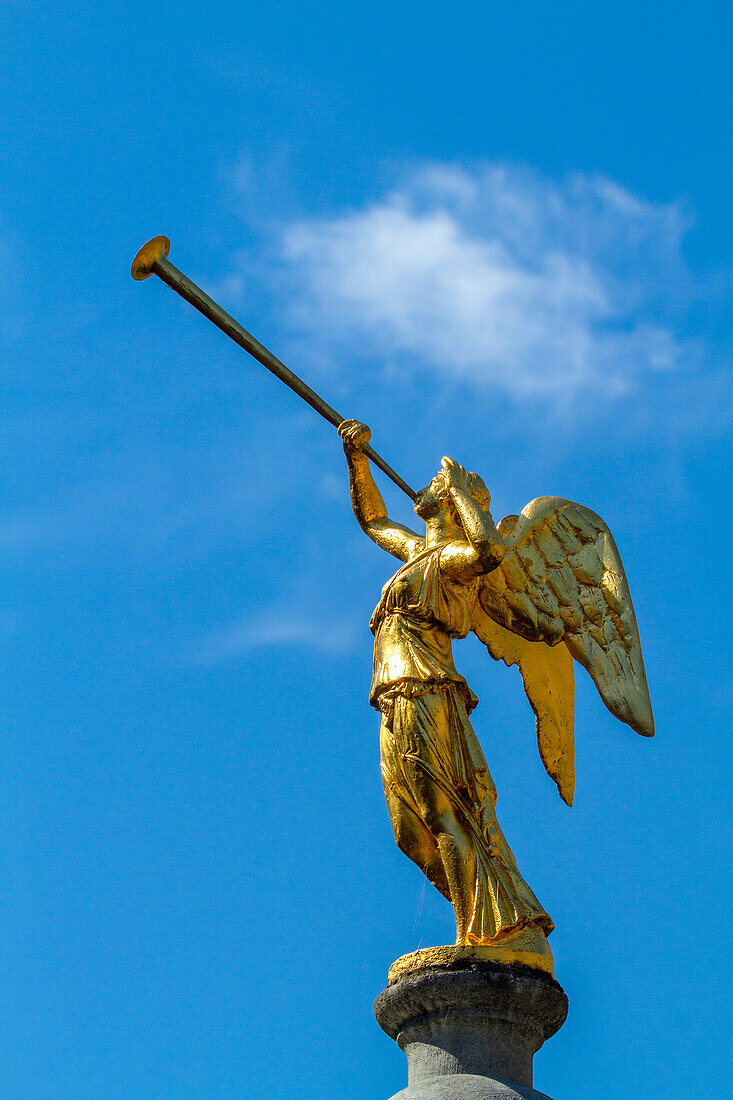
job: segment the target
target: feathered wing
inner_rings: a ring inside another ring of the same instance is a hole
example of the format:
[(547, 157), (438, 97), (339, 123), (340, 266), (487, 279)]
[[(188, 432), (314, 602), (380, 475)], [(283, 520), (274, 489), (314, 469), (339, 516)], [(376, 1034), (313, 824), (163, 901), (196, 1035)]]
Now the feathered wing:
[[(507, 550), (502, 564), (482, 580), (473, 629), (492, 652), (484, 617), (530, 644), (523, 662), (530, 666), (532, 650), (540, 643), (556, 648), (561, 641), (572, 656), (587, 669), (609, 711), (640, 734), (652, 737), (654, 724), (637, 625), (627, 579), (614, 539), (602, 518), (583, 506), (558, 497), (541, 497), (528, 504), (519, 516), (506, 517), (499, 525)], [(530, 697), (538, 722), (538, 739), (542, 750), (542, 724), (551, 729), (550, 719), (542, 719)], [(564, 715), (573, 710), (573, 699), (555, 704)], [(566, 720), (554, 730), (568, 739)], [(523, 664), (518, 656), (512, 663)], [(572, 747), (572, 723), (569, 743)]]

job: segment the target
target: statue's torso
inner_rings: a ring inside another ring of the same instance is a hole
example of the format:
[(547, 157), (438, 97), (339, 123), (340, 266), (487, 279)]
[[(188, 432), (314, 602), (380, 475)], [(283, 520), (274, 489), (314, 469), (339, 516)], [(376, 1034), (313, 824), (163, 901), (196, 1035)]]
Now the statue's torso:
[(447, 576), (440, 565), (441, 546), (421, 551), (386, 583), (369, 625), (375, 636), (374, 663), (370, 700), (376, 708), (392, 692), (413, 694), (452, 683), (459, 688), (470, 711), (479, 701), (454, 667), (451, 642), (453, 637), (465, 637), (469, 629), (480, 581), (460, 582)]

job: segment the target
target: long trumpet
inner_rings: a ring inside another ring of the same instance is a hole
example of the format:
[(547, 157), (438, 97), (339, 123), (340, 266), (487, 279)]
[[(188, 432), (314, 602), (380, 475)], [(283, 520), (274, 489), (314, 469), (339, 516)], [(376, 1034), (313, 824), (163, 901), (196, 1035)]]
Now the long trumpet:
[[(157, 236), (146, 243), (136, 255), (131, 268), (132, 279), (140, 281), (154, 274), (196, 309), (292, 390), (324, 418), (338, 428), (345, 419), (338, 413), (202, 290), (168, 260), (170, 241), (166, 236)], [(365, 454), (414, 502), (416, 494), (411, 488), (369, 444), (363, 448)]]

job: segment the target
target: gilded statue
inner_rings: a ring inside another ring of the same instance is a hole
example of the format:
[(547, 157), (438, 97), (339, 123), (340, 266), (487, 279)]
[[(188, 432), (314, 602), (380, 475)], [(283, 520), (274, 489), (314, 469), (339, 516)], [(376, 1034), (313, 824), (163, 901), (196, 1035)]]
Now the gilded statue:
[(481, 478), (447, 457), (428, 486), (416, 494), (414, 512), (425, 524), (424, 536), (390, 519), (365, 454), (371, 431), (359, 421), (345, 420), (339, 427), (348, 464), (352, 507), (358, 523), (371, 540), (404, 563), (385, 585), (369, 624), (375, 640), (370, 702), (381, 712), (380, 751), (384, 792), (397, 845), (454, 906), (457, 947), (484, 948), (498, 960), (524, 962), (553, 973), (552, 957), (547, 938), (554, 926), (551, 918), (523, 878), (496, 817), (497, 792), (469, 717), (479, 700), (454, 665), (451, 641), (475, 632), (494, 659), (518, 665), (534, 713), (540, 757), (566, 803), (572, 804), (574, 789), (574, 658), (588, 670), (610, 712), (641, 734), (652, 737), (654, 726), (636, 621), (624, 570), (612, 535), (601, 518), (581, 505), (556, 497), (542, 497), (495, 525), (490, 512), (490, 495)]
[[(147, 242), (133, 260), (131, 275), (139, 281), (155, 274), (338, 429), (346, 452), (353, 510), (362, 529), (378, 545), (404, 563), (385, 585), (370, 623), (375, 640), (371, 702), (381, 713), (380, 753), (384, 790), (397, 845), (453, 905), (456, 919), (456, 948), (432, 949), (454, 958), (463, 950), (502, 962), (519, 962), (554, 973), (548, 938), (554, 923), (523, 878), (496, 818), (497, 792), (469, 717), (479, 700), (454, 666), (451, 641), (475, 633), (493, 658), (518, 667), (534, 714), (540, 756), (562, 799), (571, 806), (574, 792), (574, 659), (586, 668), (610, 712), (643, 736), (653, 736), (654, 725), (636, 620), (625, 572), (611, 532), (600, 517), (582, 505), (556, 497), (541, 497), (494, 525), (489, 493), (481, 478), (447, 457), (429, 485), (416, 494), (370, 445), (370, 428), (337, 412), (167, 259), (171, 241), (160, 235)], [(424, 536), (390, 519), (371, 473), (371, 461), (414, 501), (416, 515), (426, 524)], [(389, 977), (411, 966), (409, 956), (394, 965)]]

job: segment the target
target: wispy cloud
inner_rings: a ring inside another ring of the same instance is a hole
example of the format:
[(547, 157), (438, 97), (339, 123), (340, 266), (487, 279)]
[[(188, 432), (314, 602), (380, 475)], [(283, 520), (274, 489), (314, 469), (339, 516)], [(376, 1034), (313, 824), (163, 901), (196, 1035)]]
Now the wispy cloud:
[(308, 617), (301, 606), (294, 608), (274, 606), (263, 610), (252, 611), (233, 623), (212, 633), (197, 644), (193, 652), (193, 659), (200, 664), (218, 664), (254, 650), (272, 647), (308, 648), (312, 651), (323, 653), (344, 652), (352, 647), (357, 637), (356, 625), (342, 620), (324, 623), (322, 613)]
[(595, 391), (606, 396), (632, 392), (645, 377), (689, 365), (694, 349), (675, 332), (674, 314), (687, 280), (681, 245), (690, 221), (682, 205), (647, 203), (603, 176), (573, 175), (556, 183), (533, 171), (493, 166), (433, 165), (410, 173), (381, 199), (365, 206), (315, 218), (293, 218), (273, 231), (269, 260), (276, 259), (279, 286), (287, 292), (289, 324), (294, 331), (315, 335), (320, 346), (337, 346), (342, 354), (400, 360), (402, 367), (501, 391), (513, 398), (536, 397), (563, 401)]

